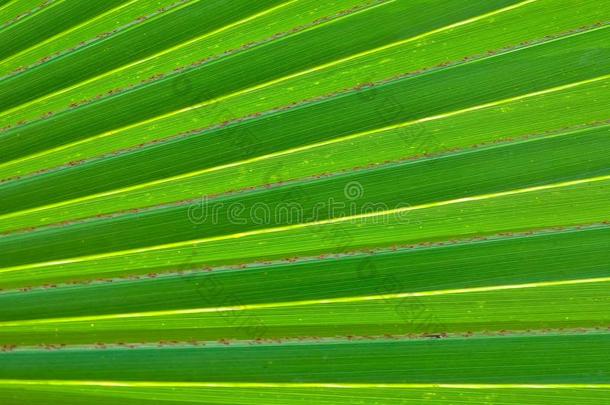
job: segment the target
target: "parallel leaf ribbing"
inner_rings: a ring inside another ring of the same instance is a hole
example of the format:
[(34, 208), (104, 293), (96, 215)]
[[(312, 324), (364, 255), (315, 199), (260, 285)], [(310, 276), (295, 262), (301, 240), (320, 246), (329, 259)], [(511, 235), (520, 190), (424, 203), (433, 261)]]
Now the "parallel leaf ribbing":
[(79, 0), (0, 0), (0, 404), (5, 405), (190, 404), (338, 405), (373, 404), (598, 404), (610, 399), (610, 308), (608, 263), (610, 259), (610, 12), (604, 0), (493, 0), (478, 2), (466, 0), (232, 0), (114, 0), (90, 3)]

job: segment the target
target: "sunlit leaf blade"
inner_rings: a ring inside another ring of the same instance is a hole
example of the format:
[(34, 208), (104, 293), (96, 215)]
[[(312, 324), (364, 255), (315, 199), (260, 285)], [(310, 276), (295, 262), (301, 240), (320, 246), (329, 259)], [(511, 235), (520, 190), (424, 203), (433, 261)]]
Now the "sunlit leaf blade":
[(125, 0), (90, 2), (76, 0), (0, 1), (0, 404), (357, 404), (596, 404), (610, 401), (610, 272), (610, 7), (602, 0), (503, 0), (336, 0), (235, 0)]

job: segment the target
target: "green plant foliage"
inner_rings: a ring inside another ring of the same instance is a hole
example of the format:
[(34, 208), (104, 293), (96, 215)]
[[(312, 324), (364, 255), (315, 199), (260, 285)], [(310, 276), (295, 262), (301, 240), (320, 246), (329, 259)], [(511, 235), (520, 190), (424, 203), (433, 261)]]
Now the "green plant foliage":
[(605, 0), (154, 0), (0, 0), (0, 405), (163, 404), (597, 404), (610, 402), (610, 73), (610, 5)]

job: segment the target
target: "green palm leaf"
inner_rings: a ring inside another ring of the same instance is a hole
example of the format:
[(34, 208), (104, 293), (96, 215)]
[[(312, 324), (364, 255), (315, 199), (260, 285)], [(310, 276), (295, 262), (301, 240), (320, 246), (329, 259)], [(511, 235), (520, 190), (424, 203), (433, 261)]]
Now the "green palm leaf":
[(0, 404), (368, 404), (453, 403), (567, 404), (606, 403), (610, 398), (610, 272), (610, 109), (610, 8), (603, 0), (487, 0), (346, 0), (322, 2), (310, 0), (166, 0), (151, 1), (0, 0)]

